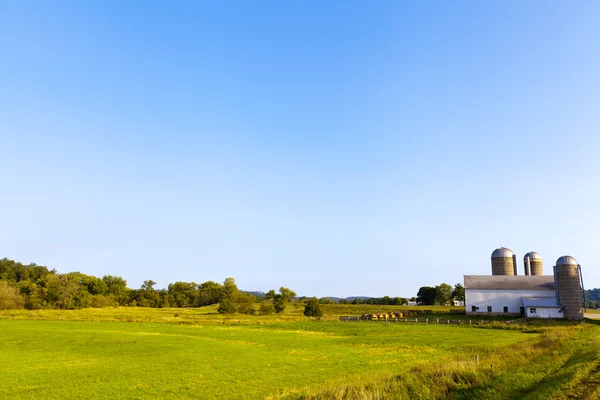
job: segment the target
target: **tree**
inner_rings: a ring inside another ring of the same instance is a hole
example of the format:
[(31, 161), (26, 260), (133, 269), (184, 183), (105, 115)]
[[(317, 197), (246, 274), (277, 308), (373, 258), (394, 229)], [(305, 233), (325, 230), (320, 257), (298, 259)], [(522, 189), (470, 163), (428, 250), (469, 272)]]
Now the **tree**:
[(190, 307), (197, 306), (199, 302), (198, 299), (198, 285), (195, 283), (180, 282), (176, 282), (168, 285), (168, 292), (170, 299), (170, 304), (174, 307)]
[(266, 315), (270, 315), (276, 312), (272, 302), (267, 300), (266, 300), (261, 303), (259, 310), (259, 315), (265, 316)]
[(133, 298), (136, 302), (137, 306), (144, 307), (158, 307), (160, 302), (160, 297), (158, 292), (153, 288), (156, 283), (152, 280), (146, 280), (142, 284), (140, 289), (133, 292)]
[(204, 306), (219, 303), (220, 298), (223, 287), (221, 284), (211, 281), (207, 281), (198, 286), (199, 291), (198, 296), (198, 306)]
[(435, 287), (435, 303), (442, 306), (446, 305), (451, 302), (453, 289), (449, 284), (443, 283)]
[(465, 300), (465, 290), (463, 286), (459, 283), (457, 283), (454, 288), (453, 292), (452, 293), (452, 297), (457, 300), (460, 301), (464, 302)]
[(274, 306), (275, 312), (279, 313), (283, 313), (286, 307), (289, 302), (296, 294), (295, 292), (289, 289), (282, 286), (279, 290), (279, 293), (276, 293), (275, 290), (271, 290), (265, 295), (266, 300), (271, 300)]
[(425, 286), (426, 287), (421, 287), (418, 292), (417, 295), (416, 301), (420, 304), (425, 305), (433, 305), (435, 304), (436, 296), (436, 288)]
[(109, 275), (105, 275), (102, 279), (107, 286), (107, 293), (113, 296), (120, 305), (125, 305), (128, 300), (128, 291), (131, 290), (127, 288), (127, 283), (123, 278)]
[(19, 289), (11, 287), (4, 281), (0, 281), (0, 310), (19, 309), (23, 307), (24, 303), (23, 299), (19, 293)]
[(238, 312), (246, 314), (254, 314), (255, 310), (254, 305), (256, 302), (256, 298), (253, 294), (249, 293), (240, 292), (238, 298)]
[(218, 312), (224, 314), (230, 314), (234, 313), (238, 310), (239, 290), (235, 282), (234, 278), (226, 278), (223, 284), (220, 297), (219, 302)]
[(305, 306), (304, 313), (305, 316), (312, 317), (322, 317), (323, 313), (320, 306), (319, 301), (316, 297), (312, 297), (314, 298), (309, 299)]

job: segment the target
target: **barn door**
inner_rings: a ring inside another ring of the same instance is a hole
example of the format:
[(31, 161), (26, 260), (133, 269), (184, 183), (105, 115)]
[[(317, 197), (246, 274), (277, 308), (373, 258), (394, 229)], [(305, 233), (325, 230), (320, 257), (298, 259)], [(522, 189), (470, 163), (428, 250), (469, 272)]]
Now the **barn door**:
[(539, 308), (538, 311), (539, 317), (542, 318), (548, 318), (550, 317), (549, 310), (548, 308)]

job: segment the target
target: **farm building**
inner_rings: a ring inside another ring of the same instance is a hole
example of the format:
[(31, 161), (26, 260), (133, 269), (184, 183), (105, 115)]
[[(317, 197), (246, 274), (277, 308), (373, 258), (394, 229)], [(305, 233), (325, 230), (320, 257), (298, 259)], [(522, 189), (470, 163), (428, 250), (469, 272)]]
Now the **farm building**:
[(554, 280), (554, 276), (483, 276), (465, 275), (464, 281), (466, 304), (466, 312), (476, 314), (506, 314), (519, 315), (524, 313), (524, 308), (523, 299), (534, 298), (548, 299), (556, 303), (556, 293)]
[(465, 299), (466, 314), (494, 315), (520, 315), (530, 318), (558, 318), (583, 319), (583, 287), (580, 266), (574, 258), (569, 256), (560, 257), (554, 267), (554, 275), (543, 275), (542, 259), (539, 254), (532, 252), (526, 254), (524, 258), (524, 269), (525, 275), (518, 275), (516, 257), (510, 249), (504, 248), (498, 248), (492, 254), (492, 275), (464, 275)]

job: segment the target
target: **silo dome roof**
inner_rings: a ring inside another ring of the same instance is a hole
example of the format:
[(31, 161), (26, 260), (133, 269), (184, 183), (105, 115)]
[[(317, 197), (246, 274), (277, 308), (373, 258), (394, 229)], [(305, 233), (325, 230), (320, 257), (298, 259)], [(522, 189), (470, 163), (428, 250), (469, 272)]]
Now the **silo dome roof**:
[(513, 251), (507, 248), (502, 247), (493, 251), (491, 258), (512, 258), (514, 253), (513, 252)]
[(537, 259), (541, 260), (542, 258), (540, 254), (536, 252), (527, 252), (529, 253), (525, 254), (524, 259), (526, 259), (528, 257), (533, 260), (533, 259)]
[(578, 265), (578, 263), (574, 257), (568, 256), (562, 256), (557, 260), (556, 265)]

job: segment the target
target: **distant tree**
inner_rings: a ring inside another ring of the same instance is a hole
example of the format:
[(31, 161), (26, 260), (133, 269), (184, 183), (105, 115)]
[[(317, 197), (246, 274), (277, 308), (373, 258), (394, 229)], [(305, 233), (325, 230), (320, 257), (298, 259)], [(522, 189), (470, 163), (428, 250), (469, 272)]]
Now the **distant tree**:
[(335, 301), (328, 297), (323, 297), (318, 300), (318, 302), (321, 304), (335, 304)]
[(199, 285), (198, 302), (198, 306), (204, 306), (219, 303), (223, 287), (221, 284), (212, 281), (208, 281)]
[(447, 305), (451, 302), (453, 289), (449, 284), (443, 283), (435, 287), (436, 292), (435, 297), (435, 304), (444, 306)]
[(416, 300), (419, 304), (426, 305), (434, 305), (436, 300), (436, 290), (434, 287), (424, 286), (419, 289)]
[(463, 302), (465, 301), (465, 290), (463, 286), (459, 283), (457, 283), (454, 288), (452, 292), (452, 298)]
[(282, 286), (279, 290), (279, 293), (276, 293), (275, 290), (270, 290), (265, 296), (267, 300), (272, 302), (276, 313), (283, 313), (287, 305), (292, 298), (292, 297), (296, 296), (296, 293), (289, 289)]
[(180, 282), (176, 282), (168, 285), (168, 292), (171, 306), (180, 308), (185, 307), (193, 307), (198, 306), (199, 302), (199, 292), (197, 283)]
[(238, 304), (239, 296), (240, 292), (235, 282), (234, 278), (226, 278), (223, 284), (220, 297), (219, 302), (218, 312), (224, 314), (231, 314), (237, 312), (238, 308)]
[(168, 291), (164, 289), (158, 291), (158, 300), (157, 307), (162, 308), (167, 308), (171, 307), (171, 306), (169, 298), (170, 297)]
[(128, 300), (128, 293), (130, 289), (127, 288), (127, 283), (123, 278), (109, 275), (105, 275), (102, 279), (107, 286), (107, 294), (112, 295), (120, 305), (125, 305)]
[(351, 304), (360, 304), (360, 299), (356, 298), (354, 298), (353, 300), (352, 298)]
[(254, 305), (256, 302), (256, 298), (253, 294), (249, 293), (240, 292), (238, 296), (238, 312), (246, 314), (254, 314), (255, 310)]
[(259, 310), (259, 315), (265, 316), (266, 315), (270, 315), (275, 313), (275, 309), (273, 303), (270, 301), (266, 300), (261, 303)]
[(305, 316), (312, 317), (322, 317), (323, 313), (320, 306), (319, 300), (315, 297), (314, 297), (310, 299), (309, 299), (305, 306), (304, 313)]
[(0, 281), (0, 310), (18, 309), (23, 308), (24, 301), (19, 292), (19, 289), (10, 287), (6, 281)]
[(133, 292), (136, 302), (137, 306), (144, 307), (158, 307), (160, 302), (160, 296), (154, 288), (156, 282), (152, 280), (145, 280), (139, 290)]

